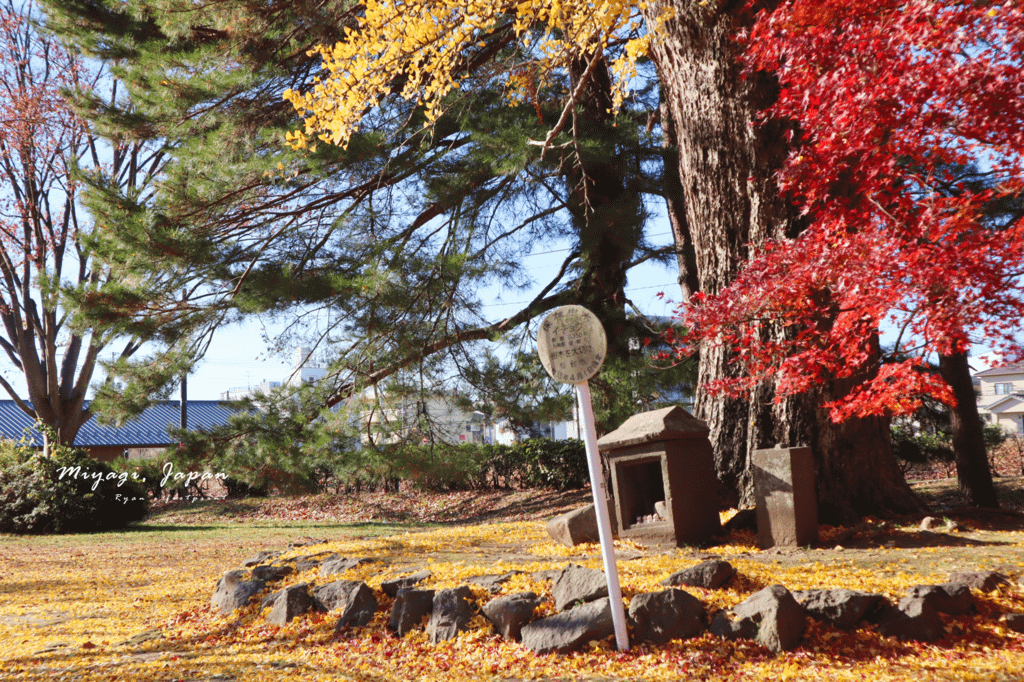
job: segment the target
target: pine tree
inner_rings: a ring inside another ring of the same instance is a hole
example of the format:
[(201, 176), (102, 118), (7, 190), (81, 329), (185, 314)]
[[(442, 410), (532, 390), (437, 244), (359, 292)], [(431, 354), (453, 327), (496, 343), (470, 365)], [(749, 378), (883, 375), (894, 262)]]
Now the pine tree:
[[(181, 357), (201, 351), (218, 325), (244, 314), (297, 315), (279, 344), (302, 338), (314, 311), (330, 309), (328, 324), (312, 342), (332, 358), (330, 406), (344, 400), (360, 385), (373, 384), (436, 353), (458, 360), (462, 346), (526, 330), (526, 322), (562, 303), (581, 302), (599, 312), (616, 355), (626, 356), (630, 326), (624, 289), (629, 267), (650, 258), (671, 256), (671, 249), (656, 251), (645, 242), (646, 201), (660, 191), (662, 149), (646, 127), (654, 108), (653, 89), (634, 98), (617, 121), (610, 114), (613, 95), (607, 63), (582, 61), (555, 79), (536, 74), (509, 21), (486, 37), (461, 66), (473, 97), (451, 93), (429, 128), (430, 109), (394, 98), (373, 112), (345, 147), (320, 143), (298, 151), (285, 144), (300, 121), (281, 93), (304, 85), (321, 72), (321, 58), (309, 49), (342, 39), (360, 11), (343, 3), (234, 3), (230, 12), (215, 2), (176, 13), (175, 4), (107, 9), (101, 4), (52, 2), (51, 23), (91, 54), (118, 59), (136, 109), (127, 112), (92, 104), (94, 119), (129, 136), (162, 141), (174, 154), (158, 195), (145, 203), (114, 195), (93, 204), (112, 226), (97, 247), (121, 269), (123, 286), (106, 288), (81, 304), (97, 319), (129, 332), (165, 328), (166, 354), (141, 366), (121, 366), (133, 398), (178, 375)], [(567, 240), (573, 245), (561, 267), (533, 301), (505, 319), (489, 319), (477, 294), (485, 285), (501, 281), (511, 290), (527, 281), (522, 259), (533, 245)], [(580, 100), (575, 123), (543, 150), (530, 142), (545, 137), (569, 92)], [(521, 101), (510, 102), (490, 72), (496, 62), (516, 71), (522, 86)], [(119, 405), (140, 406), (119, 395)]]

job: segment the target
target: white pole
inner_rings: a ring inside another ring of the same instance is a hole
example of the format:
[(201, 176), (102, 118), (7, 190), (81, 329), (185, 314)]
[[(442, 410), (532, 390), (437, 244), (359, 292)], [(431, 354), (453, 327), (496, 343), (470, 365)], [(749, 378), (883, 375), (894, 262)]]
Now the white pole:
[(596, 432), (588, 381), (576, 384), (578, 402), (583, 423), (584, 438), (600, 540), (604, 569), (607, 581), (612, 616), (618, 650), (625, 651), (629, 649), (629, 644), (623, 602), (616, 564), (604, 479), (596, 437)]

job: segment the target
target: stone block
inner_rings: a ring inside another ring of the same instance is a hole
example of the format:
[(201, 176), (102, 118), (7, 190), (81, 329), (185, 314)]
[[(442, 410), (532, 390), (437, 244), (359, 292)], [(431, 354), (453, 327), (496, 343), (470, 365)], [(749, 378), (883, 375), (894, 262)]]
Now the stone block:
[[(599, 543), (599, 535), (597, 518), (594, 505), (590, 504), (554, 518), (546, 524), (546, 530), (550, 537), (556, 541), (569, 546), (573, 546), (584, 543)], [(607, 502), (613, 535), (616, 534), (617, 528), (614, 501), (609, 499)]]
[(815, 544), (818, 540), (817, 508), (813, 454), (809, 447), (755, 450), (752, 459), (755, 493), (757, 509), (758, 543), (763, 548), (778, 546), (806, 546)]

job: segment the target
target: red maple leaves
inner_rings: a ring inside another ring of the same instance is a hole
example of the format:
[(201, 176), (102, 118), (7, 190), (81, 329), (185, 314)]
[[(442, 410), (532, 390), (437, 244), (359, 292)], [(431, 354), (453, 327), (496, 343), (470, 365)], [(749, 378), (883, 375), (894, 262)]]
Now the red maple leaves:
[[(778, 100), (764, 115), (794, 120), (790, 157), (778, 179), (780, 188), (809, 219), (809, 227), (795, 239), (772, 242), (747, 264), (736, 281), (718, 296), (699, 298), (680, 309), (681, 320), (693, 330), (681, 350), (697, 344), (722, 343), (736, 347), (743, 372), (710, 388), (741, 393), (760, 380), (775, 378), (780, 394), (807, 391), (820, 379), (855, 378), (855, 390), (831, 406), (833, 418), (913, 411), (925, 394), (952, 403), (951, 391), (938, 377), (922, 369), (929, 354), (964, 352), (972, 342), (985, 341), (1009, 359), (1021, 358), (1022, 346), (1017, 337), (1024, 314), (1020, 277), (1024, 270), (1024, 67), (1024, 12), (1018, 3), (869, 0), (797, 0), (761, 16), (749, 40), (748, 69), (776, 72), (782, 89)], [(894, 346), (877, 372), (865, 373), (879, 329)], [(776, 323), (783, 331), (766, 332), (766, 322)]]

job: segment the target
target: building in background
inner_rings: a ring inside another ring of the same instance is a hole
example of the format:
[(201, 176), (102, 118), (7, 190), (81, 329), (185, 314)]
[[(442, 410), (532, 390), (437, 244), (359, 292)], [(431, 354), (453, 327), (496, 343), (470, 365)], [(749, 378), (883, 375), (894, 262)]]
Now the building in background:
[(423, 443), (440, 442), (451, 444), (470, 443), (486, 443), (485, 416), (482, 412), (464, 410), (455, 398), (440, 394), (392, 396), (380, 389), (368, 388), (354, 399), (353, 407), (358, 414), (362, 442), (390, 443), (401, 442)]
[(996, 367), (979, 372), (974, 375), (977, 398), (978, 411), (983, 421), (988, 424), (997, 424), (1010, 434), (1024, 434), (1024, 365), (1017, 364), (1001, 367)]
[(284, 386), (296, 387), (319, 380), (327, 375), (327, 369), (319, 364), (316, 359), (312, 357), (312, 350), (308, 347), (300, 347), (295, 350), (293, 364), (282, 381), (263, 381), (258, 384), (241, 387), (233, 387), (221, 393), (220, 398), (225, 401), (240, 400), (247, 398), (252, 398), (262, 395), (268, 395), (273, 391)]
[[(83, 425), (77, 435), (75, 447), (86, 451), (92, 458), (103, 461), (111, 461), (120, 457), (133, 459), (144, 458), (154, 450), (160, 451), (179, 442), (168, 433), (168, 429), (178, 428), (180, 424), (181, 406), (180, 401), (161, 401), (149, 407), (140, 415), (120, 426), (102, 425), (95, 416)], [(29, 446), (41, 450), (43, 445), (43, 436), (34, 428), (34, 421), (18, 408), (14, 400), (0, 400), (0, 435), (4, 440), (23, 441)], [(236, 411), (219, 401), (198, 400), (187, 402), (188, 428), (211, 428), (225, 424)]]

